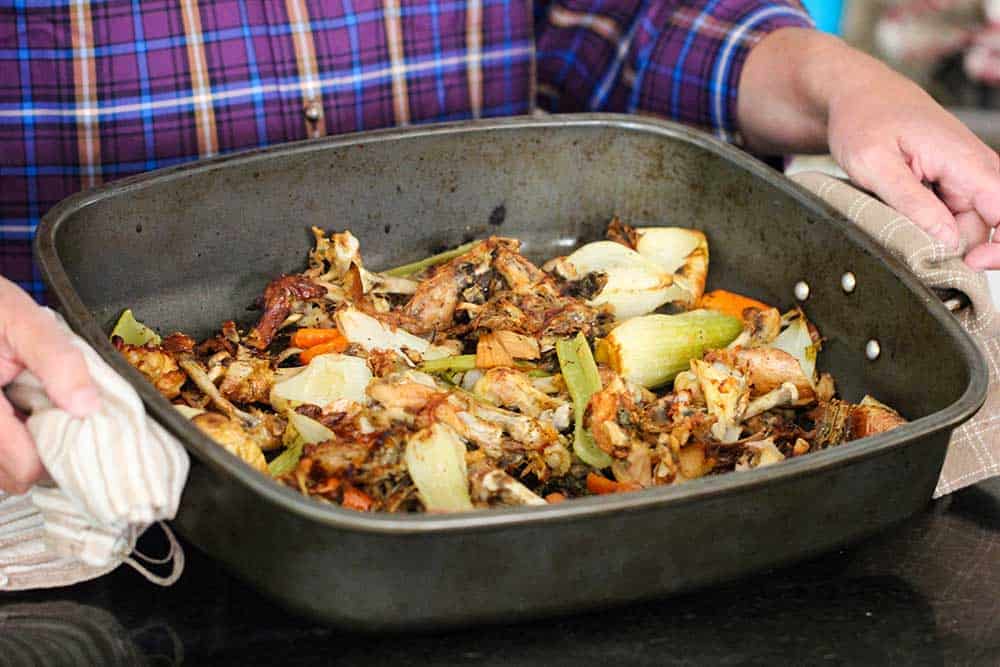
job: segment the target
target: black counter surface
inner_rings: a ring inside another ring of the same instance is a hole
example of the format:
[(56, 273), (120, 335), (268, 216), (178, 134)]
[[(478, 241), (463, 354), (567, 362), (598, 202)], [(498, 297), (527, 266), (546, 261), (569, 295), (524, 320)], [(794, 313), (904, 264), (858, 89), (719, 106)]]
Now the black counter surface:
[[(148, 583), (129, 567), (122, 567), (102, 579), (68, 588), (0, 596), (0, 664), (191, 665), (608, 665), (776, 665), (793, 664), (1000, 665), (1000, 481), (988, 481), (931, 504), (925, 512), (867, 541), (811, 561), (679, 597), (577, 616), (437, 634), (367, 636), (324, 627), (294, 616), (267, 601), (191, 546), (187, 546), (187, 568), (179, 584), (165, 590)], [(152, 552), (161, 547), (155, 537), (144, 538), (143, 548)]]

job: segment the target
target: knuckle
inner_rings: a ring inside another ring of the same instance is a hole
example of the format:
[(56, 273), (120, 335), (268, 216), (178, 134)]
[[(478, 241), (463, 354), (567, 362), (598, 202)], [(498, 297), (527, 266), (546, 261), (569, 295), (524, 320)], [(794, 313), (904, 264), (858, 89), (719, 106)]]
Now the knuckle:
[(859, 177), (868, 180), (873, 180), (878, 171), (879, 166), (884, 160), (884, 152), (877, 146), (873, 144), (865, 144), (851, 151), (845, 155), (845, 168), (849, 171), (853, 170), (857, 173)]

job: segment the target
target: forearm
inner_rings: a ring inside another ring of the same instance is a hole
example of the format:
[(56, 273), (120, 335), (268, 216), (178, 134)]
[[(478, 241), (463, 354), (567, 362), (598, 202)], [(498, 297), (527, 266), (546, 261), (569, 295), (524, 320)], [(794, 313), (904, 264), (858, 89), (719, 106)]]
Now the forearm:
[(892, 96), (895, 89), (908, 96), (923, 94), (916, 86), (873, 58), (848, 46), (837, 38), (810, 29), (786, 28), (767, 36), (751, 50), (740, 79), (740, 90), (737, 106), (737, 121), (747, 149), (762, 154), (828, 152), (828, 131), (831, 112), (840, 104), (863, 95)]

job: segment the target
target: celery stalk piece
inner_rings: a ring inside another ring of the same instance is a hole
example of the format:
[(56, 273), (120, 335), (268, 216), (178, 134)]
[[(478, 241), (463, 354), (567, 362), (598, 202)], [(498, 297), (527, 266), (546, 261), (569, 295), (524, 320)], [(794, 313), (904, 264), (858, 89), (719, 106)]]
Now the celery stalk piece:
[(445, 424), (438, 422), (410, 437), (406, 444), (405, 457), (408, 471), (417, 489), (419, 497), (428, 511), (447, 512), (467, 511), (474, 509), (469, 495), (465, 444), (456, 432)]
[(268, 465), (268, 471), (272, 477), (279, 477), (292, 471), (296, 468), (301, 457), (305, 443), (304, 438), (298, 437), (288, 446), (284, 452), (274, 459)]
[(298, 464), (306, 444), (324, 442), (335, 437), (334, 433), (317, 421), (292, 411), (289, 415), (289, 425), (286, 430), (285, 439), (287, 446), (284, 452), (274, 459), (268, 465), (268, 470), (272, 477), (278, 477), (294, 470)]
[(135, 319), (131, 309), (127, 309), (122, 312), (111, 334), (112, 338), (116, 336), (120, 337), (124, 343), (131, 345), (140, 346), (150, 343), (158, 345), (163, 341), (157, 333), (147, 326)]
[(572, 399), (574, 408), (574, 453), (587, 464), (598, 469), (606, 468), (612, 464), (611, 457), (598, 447), (591, 434), (584, 426), (585, 413), (592, 395), (602, 389), (599, 373), (588, 343), (581, 332), (573, 339), (560, 339), (556, 344), (556, 350), (563, 378)]
[(459, 355), (424, 361), (417, 369), (426, 373), (440, 373), (464, 371), (471, 370), (475, 368), (476, 355), (471, 354)]
[[(426, 360), (416, 370), (431, 374), (443, 374), (469, 371), (476, 368), (476, 354), (464, 354)], [(545, 377), (552, 374), (539, 368), (537, 364), (520, 360), (516, 360), (513, 367), (521, 370), (534, 377)]]
[(672, 380), (679, 372), (689, 369), (691, 359), (700, 359), (707, 350), (723, 348), (738, 336), (744, 326), (741, 320), (716, 311), (695, 310), (675, 315), (652, 314), (631, 319), (615, 327), (606, 338), (599, 342), (599, 357), (626, 380), (650, 388), (658, 387)]
[(433, 266), (446, 262), (467, 252), (476, 245), (479, 241), (472, 241), (451, 249), (425, 258), (412, 263), (393, 268), (383, 272), (384, 274), (395, 277), (408, 277)]

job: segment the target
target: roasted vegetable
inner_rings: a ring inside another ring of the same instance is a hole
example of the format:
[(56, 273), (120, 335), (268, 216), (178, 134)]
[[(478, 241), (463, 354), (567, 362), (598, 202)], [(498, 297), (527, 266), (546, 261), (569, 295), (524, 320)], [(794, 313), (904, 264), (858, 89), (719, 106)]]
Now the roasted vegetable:
[(833, 376), (815, 369), (822, 338), (800, 308), (786, 313), (735, 293), (704, 291), (709, 259), (708, 242), (699, 231), (680, 228), (633, 228), (616, 219), (608, 227), (607, 238), (538, 266), (521, 254), (517, 239), (491, 237), (383, 274), (364, 268), (359, 240), (347, 231), (329, 234), (316, 227), (307, 270), (271, 280), (258, 304), (264, 311), (248, 332), (225, 320), (217, 333), (199, 343), (180, 332), (161, 339), (126, 311), (115, 328), (112, 344), (191, 422), (241, 460), (305, 495), (358, 512), (458, 512), (502, 506), (540, 506), (589, 495), (625, 492), (736, 471), (749, 471), (891, 429), (906, 422), (899, 413), (867, 396), (858, 406), (837, 399)]
[(597, 447), (592, 435), (584, 426), (585, 412), (593, 394), (601, 390), (601, 382), (597, 367), (588, 343), (581, 333), (573, 339), (564, 339), (557, 342), (556, 349), (564, 382), (573, 401), (575, 430), (573, 450), (576, 455), (587, 464), (595, 468), (605, 468), (611, 464), (610, 456)]
[(348, 341), (340, 331), (334, 328), (308, 328), (304, 327), (295, 331), (290, 338), (290, 342), (293, 347), (308, 349), (320, 345), (334, 343), (342, 347), (340, 349), (332, 351), (342, 352), (347, 347)]
[(724, 290), (714, 290), (703, 295), (698, 302), (699, 308), (721, 312), (736, 318), (743, 318), (746, 309), (756, 309), (762, 311), (770, 309), (768, 305), (746, 296)]
[(412, 263), (393, 268), (382, 272), (388, 276), (405, 277), (412, 276), (432, 267), (446, 262), (467, 252), (475, 246), (478, 242), (472, 241)]
[(337, 312), (336, 319), (340, 330), (348, 342), (361, 346), (366, 350), (389, 350), (397, 352), (403, 359), (412, 362), (414, 355), (419, 359), (434, 359), (452, 355), (448, 349), (431, 345), (428, 341), (410, 333), (403, 328), (386, 325), (375, 318), (356, 309), (350, 308)]
[(314, 358), (303, 371), (288, 379), (274, 385), (270, 394), (270, 402), (275, 409), (282, 411), (304, 404), (324, 407), (337, 400), (344, 399), (360, 403), (367, 401), (365, 390), (373, 375), (364, 359), (351, 356), (334, 354), (324, 354)]
[(667, 227), (635, 228), (635, 249), (643, 256), (653, 261), (673, 275), (673, 285), (668, 295), (669, 301), (677, 303), (688, 309), (694, 308), (703, 294), (708, 273), (709, 259), (709, 251), (706, 237), (702, 232), (685, 228)]
[(597, 357), (628, 381), (650, 388), (656, 388), (670, 381), (680, 372), (687, 369), (692, 359), (699, 359), (708, 350), (724, 347), (738, 335), (743, 327), (740, 320), (715, 311), (696, 310), (676, 315), (650, 315), (634, 318), (616, 326), (607, 337), (597, 343)]
[(415, 434), (407, 441), (405, 459), (410, 476), (415, 484), (420, 498), (426, 510), (434, 512), (452, 512), (470, 510), (472, 506), (469, 494), (466, 460), (466, 447), (462, 440), (453, 429), (441, 423), (436, 424)]
[(161, 337), (154, 331), (150, 328), (136, 320), (131, 309), (125, 309), (119, 318), (111, 334), (112, 340), (116, 337), (120, 338), (126, 344), (136, 346), (143, 346), (148, 344), (159, 345), (162, 341)]
[(603, 274), (605, 281), (604, 287), (589, 302), (594, 305), (609, 304), (613, 309), (616, 319), (623, 320), (648, 313), (671, 300), (676, 293), (672, 288), (674, 283), (673, 274), (657, 263), (618, 243), (607, 241), (602, 241), (584, 245), (566, 258), (566, 262), (578, 279), (591, 274)]

